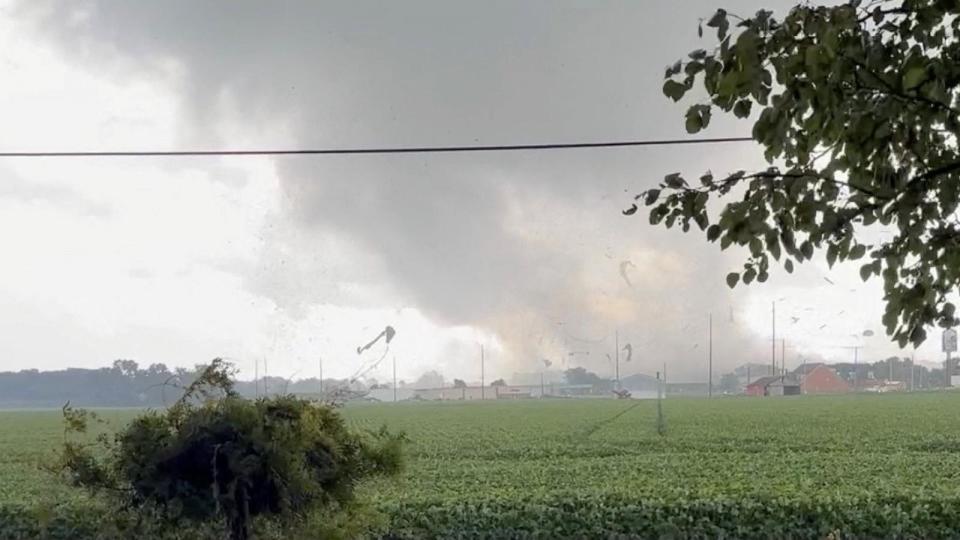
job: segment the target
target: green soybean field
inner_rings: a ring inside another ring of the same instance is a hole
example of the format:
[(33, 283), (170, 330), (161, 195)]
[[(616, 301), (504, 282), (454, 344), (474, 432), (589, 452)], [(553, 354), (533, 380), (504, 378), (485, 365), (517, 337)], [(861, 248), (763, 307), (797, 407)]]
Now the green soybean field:
[[(375, 404), (351, 405), (343, 410), (353, 427), (364, 429), (389, 428), (407, 433), (406, 469), (400, 478), (364, 484), (359, 495), (387, 517), (389, 536), (413, 538), (752, 537), (830, 538), (889, 537), (912, 538), (956, 537), (960, 532), (960, 393), (926, 393), (822, 397), (682, 399), (665, 399), (666, 435), (656, 433), (656, 402), (623, 400), (556, 400)], [(58, 411), (0, 411), (0, 520), (5, 509), (27, 505), (65, 506), (84, 504), (78, 492), (62, 486), (41, 468), (63, 436)], [(121, 423), (136, 411), (108, 411), (111, 422)]]

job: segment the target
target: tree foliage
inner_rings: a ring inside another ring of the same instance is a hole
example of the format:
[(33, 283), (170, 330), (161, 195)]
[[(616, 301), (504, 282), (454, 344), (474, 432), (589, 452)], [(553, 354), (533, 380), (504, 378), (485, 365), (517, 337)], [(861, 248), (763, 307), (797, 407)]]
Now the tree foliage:
[[(925, 341), (927, 325), (954, 326), (958, 320), (949, 296), (960, 283), (960, 221), (956, 218), (960, 192), (960, 153), (956, 141), (960, 128), (960, 4), (955, 0), (852, 0), (838, 6), (797, 5), (779, 20), (766, 10), (744, 19), (720, 9), (706, 23), (718, 41), (711, 50), (697, 49), (667, 69), (663, 93), (676, 102), (689, 95), (707, 98), (688, 107), (685, 119), (687, 131), (694, 134), (708, 127), (715, 111), (753, 120), (752, 137), (764, 147), (769, 169), (758, 171), (741, 170), (716, 177), (709, 171), (692, 181), (677, 173), (667, 175), (659, 187), (636, 196), (650, 208), (650, 223), (690, 230), (691, 223), (724, 249), (734, 244), (750, 249), (742, 271), (728, 274), (728, 285), (767, 281), (772, 265), (779, 262), (788, 273), (821, 250), (831, 266), (839, 261), (859, 261), (861, 278), (882, 277), (886, 307), (883, 320), (887, 333), (903, 345)], [(707, 208), (710, 199), (727, 197), (718, 215)], [(636, 213), (636, 204), (624, 213)]]
[[(334, 409), (290, 396), (277, 396), (254, 401), (241, 398), (233, 390), (230, 367), (217, 359), (187, 389), (182, 398), (166, 411), (150, 411), (136, 418), (112, 439), (101, 435), (99, 449), (67, 439), (61, 458), (61, 467), (73, 483), (117, 499), (120, 506), (155, 513), (173, 522), (184, 520), (201, 523), (222, 522), (231, 539), (248, 539), (254, 518), (267, 515), (282, 523), (294, 523), (315, 511), (345, 505), (351, 501), (355, 484), (361, 479), (373, 475), (394, 473), (399, 470), (402, 438), (382, 431), (368, 434), (352, 433)], [(63, 409), (66, 433), (84, 432), (91, 414), (68, 406)], [(107, 456), (100, 459), (98, 450)]]

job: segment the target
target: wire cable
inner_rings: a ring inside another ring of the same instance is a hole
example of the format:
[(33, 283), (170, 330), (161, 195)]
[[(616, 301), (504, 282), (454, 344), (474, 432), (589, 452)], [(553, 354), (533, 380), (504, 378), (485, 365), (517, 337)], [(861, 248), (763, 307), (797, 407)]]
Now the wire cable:
[(452, 153), (556, 150), (602, 148), (732, 143), (754, 141), (752, 137), (725, 137), (717, 138), (646, 140), (595, 142), (534, 144), (413, 147), (349, 148), (308, 149), (200, 150), (182, 150), (160, 151), (143, 150), (121, 151), (8, 151), (0, 152), (0, 158), (82, 158), (115, 157), (241, 156), (325, 155), (390, 154)]

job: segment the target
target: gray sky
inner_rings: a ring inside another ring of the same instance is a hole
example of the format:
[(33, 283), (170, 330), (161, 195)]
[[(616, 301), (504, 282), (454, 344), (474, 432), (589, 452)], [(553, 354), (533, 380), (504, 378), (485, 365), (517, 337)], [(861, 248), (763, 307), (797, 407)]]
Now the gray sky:
[[(570, 351), (590, 351), (576, 362), (606, 373), (615, 331), (637, 351), (622, 373), (652, 372), (666, 361), (675, 378), (704, 381), (707, 313), (714, 312), (715, 362), (720, 369), (769, 358), (770, 301), (781, 298), (778, 328), (786, 338), (788, 366), (806, 358), (849, 359), (843, 346), (861, 342), (869, 358), (896, 352), (880, 332), (880, 286), (861, 284), (853, 267), (828, 272), (823, 263), (806, 265), (792, 276), (778, 271), (766, 285), (728, 291), (722, 278), (739, 265), (739, 253), (723, 253), (697, 235), (651, 228), (644, 216), (622, 217), (634, 194), (676, 170), (693, 175), (763, 165), (755, 145), (736, 145), (499, 154), (260, 158), (0, 161), (0, 243), (6, 247), (0, 278), (0, 369), (100, 366), (120, 357), (185, 366), (219, 355), (231, 357), (248, 376), (257, 357), (269, 360), (271, 375), (314, 376), (321, 356), (328, 376), (347, 376), (362, 362), (354, 350), (390, 323), (399, 331), (393, 349), (402, 378), (433, 367), (451, 378), (478, 379), (478, 343), (489, 347), (489, 371), (498, 376), (537, 369), (543, 356), (562, 366)], [(697, 20), (716, 9), (716, 2), (229, 2), (29, 2), (0, 2), (1, 146), (6, 149), (291, 148), (533, 143), (683, 137), (683, 109), (660, 95), (664, 67), (701, 44), (696, 35)], [(747, 135), (750, 124), (723, 119), (707, 130), (709, 136)], [(735, 13), (789, 2), (724, 2)], [(871, 339), (851, 337), (869, 327), (879, 334)]]

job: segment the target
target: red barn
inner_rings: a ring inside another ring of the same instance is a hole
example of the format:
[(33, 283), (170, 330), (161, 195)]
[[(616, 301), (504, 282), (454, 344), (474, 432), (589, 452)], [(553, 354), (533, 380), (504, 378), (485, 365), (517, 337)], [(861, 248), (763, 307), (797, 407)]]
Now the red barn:
[(821, 363), (804, 364), (794, 372), (800, 380), (803, 394), (816, 394), (841, 393), (850, 391), (849, 385), (831, 368)]

